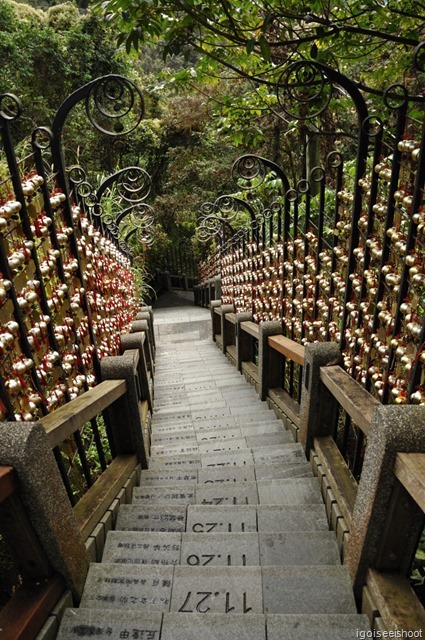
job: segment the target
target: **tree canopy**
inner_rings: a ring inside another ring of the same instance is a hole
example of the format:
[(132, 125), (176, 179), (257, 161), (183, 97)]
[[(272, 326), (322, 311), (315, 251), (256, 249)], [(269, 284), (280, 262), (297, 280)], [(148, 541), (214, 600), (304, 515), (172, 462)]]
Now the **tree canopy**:
[(301, 59), (314, 59), (344, 71), (350, 69), (349, 76), (363, 88), (372, 92), (384, 89), (387, 85), (407, 78), (415, 91), (418, 83), (413, 68), (413, 51), (425, 37), (425, 3), (420, 0), (313, 0), (306, 2), (294, 0), (147, 0), (135, 3), (131, 0), (107, 0), (97, 3), (105, 17), (119, 29), (118, 43), (125, 44), (128, 51), (141, 45), (155, 41), (162, 47), (164, 58), (180, 52), (188, 56), (194, 50), (201, 56), (192, 74), (218, 74), (220, 68), (226, 68), (231, 76), (244, 77), (258, 85), (275, 85), (284, 66), (291, 61)]

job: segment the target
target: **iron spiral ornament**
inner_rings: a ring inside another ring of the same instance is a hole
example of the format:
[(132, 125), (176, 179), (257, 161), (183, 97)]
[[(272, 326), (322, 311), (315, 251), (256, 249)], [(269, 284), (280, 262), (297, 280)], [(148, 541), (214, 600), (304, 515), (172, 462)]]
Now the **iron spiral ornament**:
[(122, 76), (110, 75), (99, 79), (91, 88), (86, 98), (86, 113), (93, 126), (102, 133), (114, 137), (126, 135), (135, 129), (139, 124), (144, 115), (144, 101), (141, 92), (131, 80)]

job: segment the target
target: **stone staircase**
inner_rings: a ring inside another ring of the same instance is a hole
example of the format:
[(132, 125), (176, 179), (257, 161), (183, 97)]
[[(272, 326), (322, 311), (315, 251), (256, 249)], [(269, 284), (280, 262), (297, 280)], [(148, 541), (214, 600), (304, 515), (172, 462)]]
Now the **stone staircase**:
[(128, 638), (146, 640), (349, 640), (370, 629), (366, 615), (358, 615), (347, 570), (341, 565), (334, 532), (330, 532), (320, 491), (301, 447), (234, 368), (202, 333), (181, 321), (168, 327), (158, 342), (150, 470), (142, 471), (140, 486), (134, 489), (132, 504), (120, 506), (115, 530), (108, 534), (101, 564), (91, 564), (80, 607), (65, 612), (58, 638), (64, 640), (82, 637)]

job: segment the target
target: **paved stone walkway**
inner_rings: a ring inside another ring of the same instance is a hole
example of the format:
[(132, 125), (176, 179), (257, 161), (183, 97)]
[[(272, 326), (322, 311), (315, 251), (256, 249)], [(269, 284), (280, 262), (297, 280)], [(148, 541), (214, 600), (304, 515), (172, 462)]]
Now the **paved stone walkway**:
[[(291, 435), (211, 341), (210, 312), (196, 307), (178, 305), (179, 296), (174, 293), (169, 306), (159, 304), (155, 312), (156, 344), (155, 403), (150, 468), (142, 472), (140, 486), (134, 489), (132, 505), (121, 505), (115, 530), (108, 534), (102, 562), (91, 565), (80, 608), (66, 611), (59, 636), (61, 640), (86, 636), (162, 640), (350, 640), (357, 637), (357, 630), (369, 630), (367, 618), (357, 614), (348, 573), (340, 564), (334, 533), (329, 531), (321, 493), (300, 446)], [(181, 293), (180, 299), (185, 303), (189, 295)]]

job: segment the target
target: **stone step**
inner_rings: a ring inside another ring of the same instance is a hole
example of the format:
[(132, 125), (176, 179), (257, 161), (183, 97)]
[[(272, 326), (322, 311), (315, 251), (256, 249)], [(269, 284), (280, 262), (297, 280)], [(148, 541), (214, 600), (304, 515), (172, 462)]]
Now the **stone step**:
[(174, 567), (170, 566), (134, 565), (122, 565), (114, 563), (97, 563), (90, 565), (80, 604), (81, 608), (126, 610), (140, 613), (142, 611), (154, 611), (165, 612), (170, 610), (170, 605)]
[(115, 526), (116, 530), (136, 531), (181, 532), (185, 531), (186, 521), (186, 513), (187, 509), (185, 505), (168, 506), (164, 505), (158, 506), (144, 505), (122, 504), (118, 512), (117, 521)]
[(195, 485), (187, 483), (183, 486), (169, 485), (163, 485), (159, 487), (147, 486), (134, 487), (132, 495), (132, 504), (136, 506), (142, 504), (163, 505), (180, 505), (195, 504), (197, 500), (195, 492)]
[(175, 565), (180, 563), (182, 534), (178, 533), (125, 531), (110, 531), (107, 536), (102, 559), (102, 563), (118, 563), (123, 565), (134, 564), (163, 566), (168, 565)]
[(207, 616), (197, 613), (166, 613), (150, 612), (141, 614), (137, 612), (113, 610), (86, 609), (67, 609), (64, 614), (57, 640), (75, 640), (85, 636), (106, 637), (112, 640), (121, 640), (125, 638), (142, 640), (207, 640), (267, 640), (307, 640), (351, 640), (359, 636), (359, 631), (371, 631), (367, 615), (353, 614), (253, 614), (211, 614)]
[(263, 567), (263, 583), (264, 613), (309, 614), (353, 614), (357, 612), (348, 569), (344, 566), (315, 565), (311, 566)]

